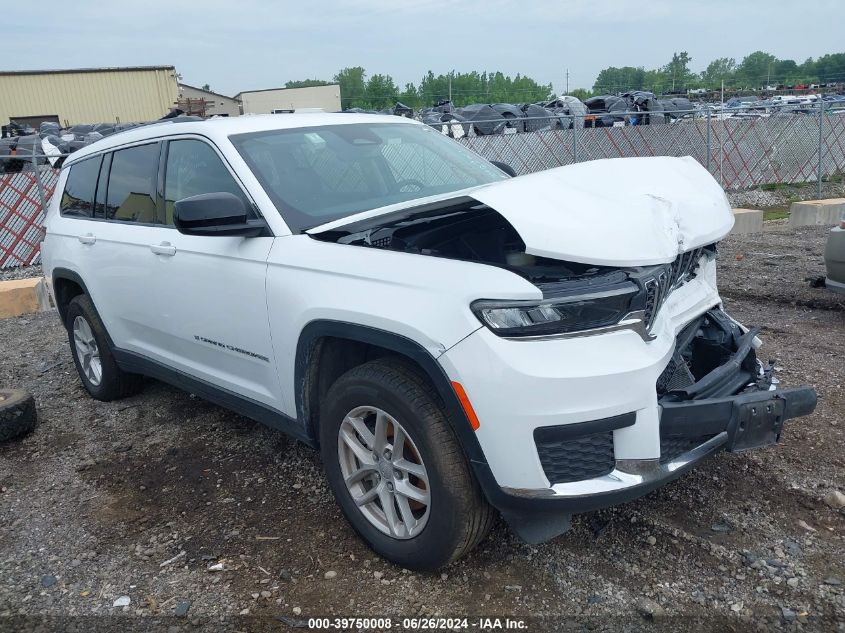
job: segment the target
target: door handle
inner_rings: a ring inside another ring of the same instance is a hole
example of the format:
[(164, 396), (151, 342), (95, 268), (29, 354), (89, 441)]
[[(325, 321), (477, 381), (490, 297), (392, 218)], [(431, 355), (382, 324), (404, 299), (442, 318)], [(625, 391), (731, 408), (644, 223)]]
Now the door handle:
[(163, 242), (157, 245), (150, 245), (150, 249), (153, 253), (157, 255), (168, 256), (173, 256), (176, 252), (176, 248), (168, 242)]
[(88, 234), (78, 236), (78, 241), (83, 244), (90, 245), (94, 244), (96, 241), (96, 237), (90, 233), (86, 233)]

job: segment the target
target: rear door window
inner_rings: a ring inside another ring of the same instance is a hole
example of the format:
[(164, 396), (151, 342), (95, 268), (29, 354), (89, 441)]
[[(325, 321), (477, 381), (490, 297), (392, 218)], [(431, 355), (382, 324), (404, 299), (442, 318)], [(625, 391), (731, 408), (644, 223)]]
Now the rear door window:
[(158, 222), (155, 188), (159, 156), (159, 143), (118, 150), (113, 152), (105, 208), (105, 219), (128, 222), (153, 223)]
[(94, 216), (95, 195), (102, 156), (92, 158), (81, 161), (70, 166), (70, 170), (61, 201), (61, 214), (65, 216), (89, 218)]
[(213, 148), (205, 142), (191, 139), (182, 139), (169, 142), (164, 190), (165, 204), (165, 223), (173, 226), (174, 206), (177, 201), (200, 194), (224, 192), (230, 193), (240, 198), (251, 216), (252, 204)]

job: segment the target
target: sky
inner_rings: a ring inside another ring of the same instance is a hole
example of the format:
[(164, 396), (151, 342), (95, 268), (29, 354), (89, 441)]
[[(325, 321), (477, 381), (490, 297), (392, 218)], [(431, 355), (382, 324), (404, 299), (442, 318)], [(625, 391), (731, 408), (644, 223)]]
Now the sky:
[(289, 80), (316, 78), (330, 80), (341, 67), (363, 66), (369, 74), (390, 74), (401, 88), (407, 82), (417, 83), (430, 68), (436, 74), (452, 71), (499, 70), (507, 74), (522, 73), (563, 93), (569, 68), (569, 89), (591, 87), (600, 69), (610, 66), (643, 66), (651, 69), (668, 63), (673, 52), (685, 50), (692, 56), (691, 70), (700, 71), (715, 57), (741, 58), (757, 49), (798, 61), (841, 50), (845, 11), (842, 0), (706, 0), (651, 0), (641, 3), (606, 0), (323, 0), (315, 1), (209, 0), (188, 3), (177, 0), (72, 0), (39, 0), (37, 13), (19, 10), (3, 12), (3, 36), (0, 40), (0, 70), (19, 70), (122, 66), (173, 65), (186, 83), (198, 86), (208, 83), (214, 91), (230, 95), (246, 90), (279, 87)]

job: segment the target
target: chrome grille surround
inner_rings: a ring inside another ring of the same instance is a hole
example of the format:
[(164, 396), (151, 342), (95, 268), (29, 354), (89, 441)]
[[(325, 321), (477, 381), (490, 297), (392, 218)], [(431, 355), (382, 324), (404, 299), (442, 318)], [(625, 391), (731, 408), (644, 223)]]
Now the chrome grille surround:
[(645, 278), (643, 285), (646, 291), (646, 298), (644, 314), (646, 328), (650, 333), (660, 309), (670, 293), (691, 279), (695, 277), (701, 258), (704, 254), (705, 248), (698, 248), (682, 253), (672, 263), (661, 266), (657, 268)]

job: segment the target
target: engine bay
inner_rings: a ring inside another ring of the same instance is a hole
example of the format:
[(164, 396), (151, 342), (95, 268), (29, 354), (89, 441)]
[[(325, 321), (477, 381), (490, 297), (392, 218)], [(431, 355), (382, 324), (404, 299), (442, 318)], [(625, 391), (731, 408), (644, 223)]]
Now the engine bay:
[(473, 200), (448, 207), (402, 217), (392, 221), (382, 219), (377, 225), (365, 226), (348, 231), (335, 231), (318, 234), (315, 238), (344, 244), (474, 262), (501, 267), (520, 275), (544, 290), (560, 289), (560, 284), (566, 285), (574, 284), (581, 288), (590, 282), (617, 283), (626, 279), (625, 273), (616, 268), (566, 262), (525, 253), (525, 244), (513, 226), (501, 214)]

